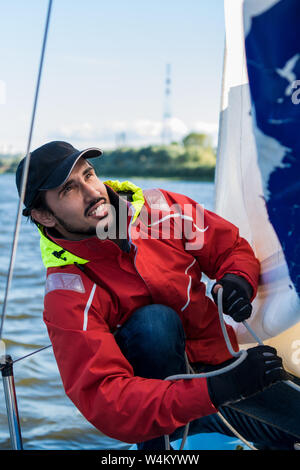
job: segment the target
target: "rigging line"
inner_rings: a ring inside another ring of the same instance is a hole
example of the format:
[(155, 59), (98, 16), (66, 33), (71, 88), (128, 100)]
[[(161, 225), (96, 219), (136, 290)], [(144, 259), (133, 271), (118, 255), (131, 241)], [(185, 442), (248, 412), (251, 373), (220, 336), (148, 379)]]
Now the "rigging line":
[(28, 354), (17, 359), (12, 361), (13, 364), (28, 357), (33, 355), (41, 351), (49, 348), (53, 346), (52, 345), (51, 343), (50, 345), (43, 347)]
[(0, 339), (2, 338), (3, 326), (6, 313), (8, 297), (9, 292), (12, 280), (15, 261), (18, 241), (20, 229), (22, 212), (22, 207), (24, 199), (29, 167), (30, 157), (30, 150), (37, 105), (39, 92), (45, 53), (47, 39), (52, 5), (52, 0), (49, 0), (42, 47), (39, 66), (36, 86), (34, 99), (31, 120), (27, 145), (26, 154), (21, 184), (21, 191), (17, 214), (11, 254), (8, 274), (6, 282), (6, 286), (1, 317), (0, 332)]

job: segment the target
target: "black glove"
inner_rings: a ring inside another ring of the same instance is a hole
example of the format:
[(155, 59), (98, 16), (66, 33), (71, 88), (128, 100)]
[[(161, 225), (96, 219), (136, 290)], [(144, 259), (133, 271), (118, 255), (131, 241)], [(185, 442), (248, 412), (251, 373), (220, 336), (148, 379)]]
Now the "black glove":
[(236, 322), (244, 321), (250, 317), (252, 310), (252, 306), (250, 301), (252, 294), (252, 288), (248, 282), (242, 277), (231, 274), (226, 274), (221, 280), (214, 284), (211, 293), (216, 304), (218, 305), (217, 297), (217, 293), (213, 292), (215, 286), (219, 284), (223, 287), (223, 291), (222, 304), (224, 313), (231, 316)]
[(216, 408), (231, 403), (250, 397), (262, 391), (271, 385), (279, 381), (289, 380), (290, 376), (282, 367), (282, 359), (276, 355), (276, 349), (269, 346), (260, 345), (247, 350), (247, 357), (238, 365), (231, 370), (221, 374), (207, 378), (208, 389), (211, 400)]

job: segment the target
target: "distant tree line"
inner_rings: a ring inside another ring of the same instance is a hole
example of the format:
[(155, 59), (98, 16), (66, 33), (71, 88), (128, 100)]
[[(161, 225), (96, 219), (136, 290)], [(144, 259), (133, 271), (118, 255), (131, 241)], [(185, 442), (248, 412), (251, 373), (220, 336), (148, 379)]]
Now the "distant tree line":
[(19, 162), (23, 155), (19, 154), (13, 154), (15, 155), (9, 154), (0, 154), (0, 174), (3, 173), (14, 173), (16, 170)]
[[(101, 158), (93, 161), (93, 163), (99, 175), (111, 176), (130, 177), (136, 176), (145, 177), (162, 177), (187, 178), (201, 180), (213, 180), (216, 161), (216, 155), (211, 142), (210, 137), (205, 134), (195, 133), (190, 133), (180, 142), (174, 142), (169, 145), (153, 145), (140, 148), (122, 147), (112, 150), (106, 150)], [(7, 172), (15, 172), (21, 155), (10, 156), (0, 155), (0, 173)]]
[(213, 180), (216, 162), (216, 155), (211, 143), (209, 136), (203, 134), (191, 133), (183, 139), (182, 143), (174, 142), (169, 145), (155, 145), (139, 148), (122, 147), (112, 150), (105, 151), (102, 157), (93, 162), (99, 175), (128, 177), (132, 176), (149, 177), (163, 177), (186, 178), (209, 180)]

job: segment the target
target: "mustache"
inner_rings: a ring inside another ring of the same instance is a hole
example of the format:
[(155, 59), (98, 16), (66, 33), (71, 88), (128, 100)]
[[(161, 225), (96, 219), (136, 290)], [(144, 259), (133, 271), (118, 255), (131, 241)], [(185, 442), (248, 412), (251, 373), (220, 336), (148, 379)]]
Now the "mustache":
[(85, 208), (85, 212), (84, 215), (87, 216), (88, 214), (88, 213), (93, 206), (99, 202), (102, 201), (106, 202), (106, 198), (104, 197), (100, 197), (96, 199), (92, 200), (86, 209)]

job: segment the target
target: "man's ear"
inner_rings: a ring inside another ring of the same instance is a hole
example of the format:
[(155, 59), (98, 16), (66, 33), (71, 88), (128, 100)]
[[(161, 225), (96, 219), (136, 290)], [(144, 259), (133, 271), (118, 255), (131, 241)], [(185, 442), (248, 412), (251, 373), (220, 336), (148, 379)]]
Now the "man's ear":
[(50, 211), (44, 210), (32, 209), (31, 211), (31, 215), (34, 220), (42, 225), (46, 227), (54, 227), (56, 223), (56, 220), (54, 216)]

